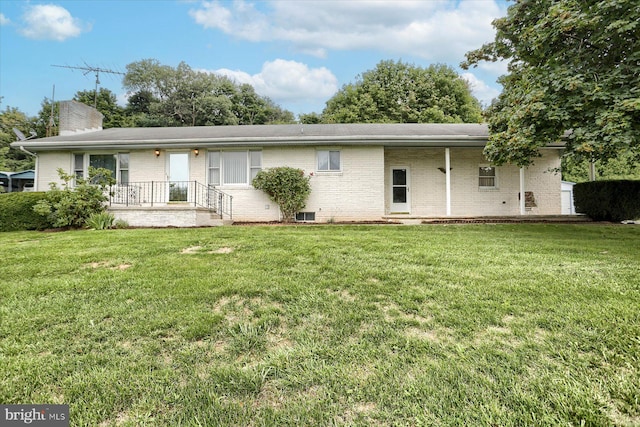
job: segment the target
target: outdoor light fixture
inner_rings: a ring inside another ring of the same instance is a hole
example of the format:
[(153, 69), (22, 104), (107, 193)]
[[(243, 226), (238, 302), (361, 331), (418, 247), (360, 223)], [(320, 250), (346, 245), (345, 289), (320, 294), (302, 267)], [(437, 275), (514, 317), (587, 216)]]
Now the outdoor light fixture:
[(155, 149), (155, 156), (158, 157), (160, 156), (160, 151), (159, 149)]
[[(438, 170), (441, 171), (441, 172), (446, 174), (446, 169), (443, 167), (438, 167)], [(450, 168), (450, 172), (452, 169), (453, 168)]]
[(196, 147), (193, 151), (195, 156), (197, 157), (199, 154), (199, 149), (197, 148)]

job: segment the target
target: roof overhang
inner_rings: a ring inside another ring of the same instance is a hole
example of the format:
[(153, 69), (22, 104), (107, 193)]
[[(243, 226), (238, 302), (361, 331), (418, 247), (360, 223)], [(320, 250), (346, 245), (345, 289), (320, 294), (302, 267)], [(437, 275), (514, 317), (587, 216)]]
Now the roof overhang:
[(209, 138), (191, 139), (155, 139), (128, 141), (107, 140), (103, 141), (55, 141), (38, 143), (38, 140), (29, 141), (29, 143), (15, 144), (36, 152), (45, 151), (104, 150), (159, 149), (202, 148), (262, 147), (277, 146), (330, 146), (334, 145), (355, 146), (410, 147), (484, 147), (487, 141), (487, 137), (464, 137), (456, 136), (412, 137), (369, 136), (365, 138), (353, 137), (297, 138), (280, 137), (266, 138), (236, 138), (214, 139)]
[[(11, 146), (20, 147), (36, 152), (62, 151), (164, 149), (258, 147), (335, 146), (426, 147), (484, 147), (488, 139), (488, 127), (482, 124), (329, 124), (325, 125), (284, 125), (228, 126), (172, 128), (131, 128), (109, 129), (95, 132), (14, 142)], [(564, 146), (560, 142), (557, 147)]]

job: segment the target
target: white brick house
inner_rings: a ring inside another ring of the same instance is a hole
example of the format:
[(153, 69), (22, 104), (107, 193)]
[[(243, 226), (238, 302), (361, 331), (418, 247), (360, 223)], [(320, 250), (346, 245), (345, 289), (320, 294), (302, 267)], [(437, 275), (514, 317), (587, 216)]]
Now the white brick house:
[(306, 206), (298, 219), (318, 222), (402, 220), (441, 217), (513, 216), (524, 215), (561, 215), (561, 176), (555, 170), (560, 167), (561, 143), (545, 148), (533, 166), (521, 169), (514, 166), (492, 166), (483, 156), (482, 151), (488, 136), (487, 125), (473, 124), (297, 124), (291, 125), (195, 127), (171, 128), (122, 128), (18, 142), (14, 144), (37, 154), (35, 190), (46, 190), (50, 182), (58, 182), (57, 169), (86, 176), (89, 165), (111, 168), (118, 180), (110, 205), (113, 212), (133, 225), (167, 225), (188, 226), (209, 224), (210, 213), (236, 221), (277, 221), (280, 217), (278, 207), (249, 183), (258, 170), (279, 166), (289, 166), (302, 169), (311, 176), (312, 190)]

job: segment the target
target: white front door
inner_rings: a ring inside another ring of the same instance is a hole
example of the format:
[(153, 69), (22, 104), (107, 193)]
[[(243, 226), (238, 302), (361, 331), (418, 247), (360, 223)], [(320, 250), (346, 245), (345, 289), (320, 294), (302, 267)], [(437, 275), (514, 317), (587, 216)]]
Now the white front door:
[(409, 181), (409, 167), (393, 167), (391, 170), (391, 196), (390, 213), (410, 213)]
[(168, 156), (168, 179), (169, 177), (168, 200), (171, 202), (187, 202), (187, 198), (189, 175), (189, 152), (170, 152)]

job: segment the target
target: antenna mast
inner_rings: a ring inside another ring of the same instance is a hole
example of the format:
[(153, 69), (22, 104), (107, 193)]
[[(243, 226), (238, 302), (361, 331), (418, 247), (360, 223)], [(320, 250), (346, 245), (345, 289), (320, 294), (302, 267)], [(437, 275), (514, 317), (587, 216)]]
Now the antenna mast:
[(51, 106), (50, 117), (48, 123), (46, 127), (46, 136), (48, 137), (53, 136), (53, 127), (55, 127), (54, 113), (55, 107), (55, 85), (53, 85), (53, 90), (52, 95)]
[(94, 108), (97, 108), (97, 101), (98, 85), (100, 84), (99, 77), (100, 72), (104, 73), (113, 74), (125, 75), (125, 73), (120, 72), (108, 69), (97, 67), (93, 67), (85, 63), (85, 67), (79, 66), (53, 65), (51, 66), (55, 67), (72, 69), (76, 69), (86, 71), (82, 74), (86, 75), (89, 73), (95, 73), (96, 79), (95, 85), (94, 102)]

